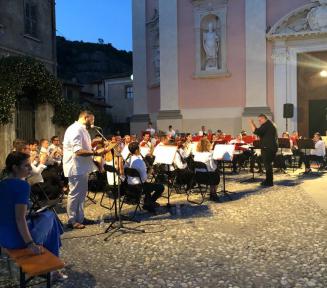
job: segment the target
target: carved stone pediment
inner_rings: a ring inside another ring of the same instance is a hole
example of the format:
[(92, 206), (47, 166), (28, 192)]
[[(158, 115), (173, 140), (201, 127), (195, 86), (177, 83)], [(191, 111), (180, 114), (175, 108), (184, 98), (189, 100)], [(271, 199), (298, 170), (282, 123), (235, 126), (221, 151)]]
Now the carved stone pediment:
[(288, 14), (277, 22), (270, 30), (267, 35), (267, 38), (273, 40), (273, 39), (302, 38), (306, 38), (323, 36), (327, 36), (327, 0), (312, 0), (312, 3), (307, 4), (295, 10)]

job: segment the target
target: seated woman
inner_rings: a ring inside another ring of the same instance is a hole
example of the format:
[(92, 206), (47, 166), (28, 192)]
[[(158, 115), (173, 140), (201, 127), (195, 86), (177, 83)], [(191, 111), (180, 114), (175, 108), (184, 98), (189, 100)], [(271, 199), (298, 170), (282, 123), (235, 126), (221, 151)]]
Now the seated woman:
[[(217, 166), (213, 158), (213, 154), (211, 150), (211, 145), (210, 141), (206, 138), (202, 138), (198, 143), (197, 145), (196, 152), (194, 156), (194, 161), (199, 162), (206, 164), (208, 173), (210, 173), (208, 179), (210, 179), (209, 186), (210, 184), (210, 200), (215, 202), (219, 202), (219, 198), (216, 193), (217, 187), (219, 183), (219, 174), (215, 171), (217, 170)], [(201, 172), (207, 172), (205, 171), (198, 171)]]
[[(28, 154), (19, 152), (11, 152), (6, 159), (6, 166), (3, 175), (2, 181), (0, 181), (0, 245), (5, 248), (12, 249), (29, 248), (33, 253), (38, 254), (42, 253), (42, 245), (55, 255), (59, 257), (59, 251), (61, 244), (60, 235), (62, 234), (62, 230), (55, 215), (52, 211), (44, 211), (30, 217), (26, 217), (29, 203), (30, 185), (24, 180), (31, 172), (31, 166)], [(62, 274), (59, 275), (63, 278), (67, 277)]]

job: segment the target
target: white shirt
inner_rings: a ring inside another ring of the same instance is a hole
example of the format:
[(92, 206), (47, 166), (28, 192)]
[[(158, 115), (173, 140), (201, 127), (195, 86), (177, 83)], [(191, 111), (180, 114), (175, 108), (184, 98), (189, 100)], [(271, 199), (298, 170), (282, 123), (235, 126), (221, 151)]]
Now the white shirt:
[(31, 165), (32, 169), (31, 176), (27, 178), (27, 182), (31, 185), (38, 183), (43, 183), (44, 181), (43, 176), (42, 178), (42, 173), (47, 167), (47, 166), (42, 164), (38, 164), (33, 162)]
[(91, 139), (89, 134), (84, 125), (83, 125), (76, 121), (75, 123), (68, 127), (66, 131), (64, 136), (63, 147), (63, 165), (64, 175), (67, 177), (89, 174), (91, 172), (96, 170), (94, 164), (92, 160), (92, 156), (77, 156), (76, 152), (82, 149), (85, 150), (92, 151), (91, 143)]
[(196, 152), (194, 156), (194, 161), (198, 162), (202, 162), (202, 163), (206, 164), (209, 173), (210, 172), (214, 172), (217, 168), (217, 166), (213, 158), (213, 153), (211, 152)]
[(153, 128), (147, 128), (146, 131), (151, 133), (150, 134), (152, 137), (155, 133), (155, 129)]
[(175, 130), (171, 129), (173, 130), (168, 130), (166, 134), (172, 137), (175, 137), (176, 133)]
[(326, 147), (324, 141), (320, 140), (315, 143), (315, 149), (312, 149), (311, 151), (311, 155), (314, 155), (324, 157), (326, 153)]
[(185, 160), (183, 163), (182, 158), (182, 156), (184, 160), (186, 158), (184, 154), (184, 152), (182, 148), (180, 148), (176, 153), (175, 155), (174, 162), (175, 167), (181, 170), (182, 170), (187, 168), (187, 164)]
[[(141, 179), (143, 183), (147, 180), (148, 176), (147, 173), (147, 169), (145, 163), (141, 157), (141, 156), (132, 155), (131, 158), (130, 162), (128, 167), (131, 168), (135, 169), (139, 172)], [(131, 185), (136, 185), (141, 184), (138, 177), (128, 177), (128, 184)]]

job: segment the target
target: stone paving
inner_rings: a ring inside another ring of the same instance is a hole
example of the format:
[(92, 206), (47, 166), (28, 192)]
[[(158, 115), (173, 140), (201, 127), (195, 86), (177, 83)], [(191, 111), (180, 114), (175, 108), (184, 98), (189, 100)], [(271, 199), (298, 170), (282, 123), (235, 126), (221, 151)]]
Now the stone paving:
[[(174, 195), (172, 200), (177, 206), (168, 211), (165, 207), (160, 208), (158, 215), (152, 216), (144, 212), (137, 216), (142, 222), (126, 225), (145, 229), (146, 233), (117, 233), (105, 242), (104, 227), (100, 225), (93, 225), (82, 231), (69, 231), (64, 234), (62, 256), (67, 266), (65, 271), (69, 276), (68, 280), (52, 287), (162, 287), (234, 287), (327, 287), (327, 228), (326, 213), (303, 191), (303, 180), (293, 175), (278, 175), (275, 187), (263, 189), (258, 188), (258, 183), (239, 183), (240, 179), (248, 176), (227, 176), (227, 188), (233, 192), (233, 200), (220, 203), (205, 202), (202, 206), (191, 205), (185, 201), (185, 195)], [(88, 201), (87, 217), (98, 218), (107, 211)], [(5, 262), (2, 258), (0, 262), (0, 287), (12, 287), (8, 281)], [(60, 217), (65, 218), (64, 212)]]

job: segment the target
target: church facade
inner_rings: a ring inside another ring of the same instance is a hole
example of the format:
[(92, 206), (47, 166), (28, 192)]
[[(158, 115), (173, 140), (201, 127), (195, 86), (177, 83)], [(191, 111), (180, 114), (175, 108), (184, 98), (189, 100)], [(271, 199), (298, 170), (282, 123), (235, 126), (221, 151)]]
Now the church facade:
[[(327, 129), (327, 32), (327, 0), (151, 0), (133, 0), (134, 108), (131, 124), (132, 133), (144, 130), (149, 120), (156, 124), (158, 130), (167, 130), (168, 125), (172, 125), (181, 132), (198, 132), (203, 125), (212, 130), (222, 129), (226, 133), (234, 135), (243, 129), (249, 130), (247, 121), (261, 113), (270, 115), (278, 126), (279, 132), (299, 130), (302, 135), (309, 136), (316, 130), (324, 134)], [(293, 114), (287, 121), (283, 116), (284, 104), (290, 104)]]

